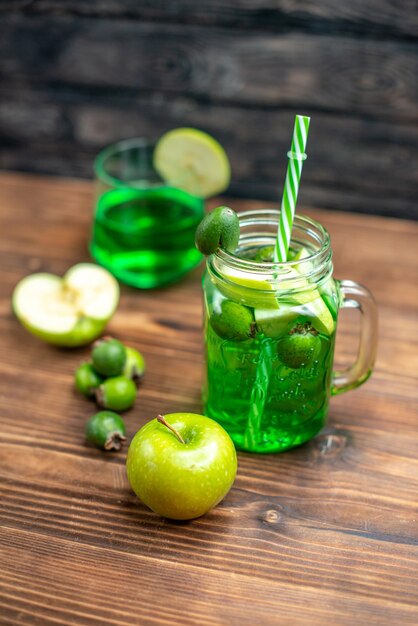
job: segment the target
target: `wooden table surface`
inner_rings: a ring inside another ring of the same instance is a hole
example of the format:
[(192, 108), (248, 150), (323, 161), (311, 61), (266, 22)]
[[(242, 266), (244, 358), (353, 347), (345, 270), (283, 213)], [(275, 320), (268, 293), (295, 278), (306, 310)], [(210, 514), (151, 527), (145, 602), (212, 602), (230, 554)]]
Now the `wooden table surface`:
[[(0, 176), (0, 426), (1, 493), (0, 498), (0, 624), (5, 625), (203, 625), (401, 625), (418, 624), (418, 414), (418, 359), (417, 314), (418, 223), (315, 210), (305, 211), (323, 222), (332, 234), (336, 277), (358, 280), (374, 291), (380, 311), (380, 342), (375, 373), (362, 388), (332, 399), (328, 427), (307, 445), (282, 454), (263, 456), (240, 453), (237, 480), (225, 500), (205, 517), (184, 524), (158, 518), (135, 498), (125, 478), (125, 452), (105, 454), (84, 444), (84, 424), (95, 408), (73, 391), (73, 371), (89, 349), (66, 351), (51, 347), (30, 336), (12, 316), (10, 301), (13, 287), (22, 276), (38, 270), (61, 274), (72, 264), (89, 258), (86, 247), (92, 212), (92, 192), (90, 183), (5, 173)], [(148, 371), (135, 408), (126, 415), (129, 439), (143, 423), (160, 412), (201, 411), (199, 392), (202, 378), (200, 268), (175, 287), (147, 293), (123, 287), (120, 306), (107, 330), (142, 351), (147, 359)], [(343, 313), (337, 347), (339, 363), (349, 360), (355, 352), (357, 317)], [(256, 203), (233, 201), (235, 208)]]

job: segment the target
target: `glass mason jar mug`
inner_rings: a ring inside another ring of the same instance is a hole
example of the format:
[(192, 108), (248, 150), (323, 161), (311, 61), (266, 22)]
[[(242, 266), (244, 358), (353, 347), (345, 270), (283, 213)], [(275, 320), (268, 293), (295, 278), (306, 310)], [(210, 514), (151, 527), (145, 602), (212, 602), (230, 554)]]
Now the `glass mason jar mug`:
[[(366, 288), (352, 281), (333, 279), (332, 252), (328, 233), (319, 223), (305, 216), (295, 216), (289, 262), (277, 264), (269, 261), (277, 232), (279, 212), (275, 210), (246, 211), (240, 214), (240, 237), (238, 249), (234, 255), (220, 249), (208, 259), (204, 281), (205, 339), (207, 376), (204, 391), (205, 413), (225, 427), (238, 449), (254, 452), (278, 452), (306, 442), (322, 429), (326, 421), (330, 396), (355, 388), (367, 380), (373, 368), (377, 341), (377, 309), (373, 298)], [(334, 348), (339, 308), (355, 307), (361, 312), (360, 345), (356, 362), (344, 372), (333, 372)]]

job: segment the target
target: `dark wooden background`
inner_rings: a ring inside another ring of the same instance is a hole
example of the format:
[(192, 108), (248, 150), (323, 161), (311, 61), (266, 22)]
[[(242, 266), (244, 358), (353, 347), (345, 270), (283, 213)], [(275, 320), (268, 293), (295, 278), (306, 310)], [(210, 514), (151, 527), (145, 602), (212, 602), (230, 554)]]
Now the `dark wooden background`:
[(300, 202), (323, 207), (417, 218), (418, 126), (418, 12), (416, 0), (315, 0), (206, 0), (4, 0), (0, 2), (0, 168), (88, 177), (92, 175), (92, 159), (99, 148), (117, 139), (141, 135), (157, 136), (166, 129), (181, 125), (196, 125), (215, 135), (227, 149), (234, 169), (230, 195), (277, 199), (283, 181), (294, 113), (298, 112), (312, 115), (308, 161), (305, 167)]

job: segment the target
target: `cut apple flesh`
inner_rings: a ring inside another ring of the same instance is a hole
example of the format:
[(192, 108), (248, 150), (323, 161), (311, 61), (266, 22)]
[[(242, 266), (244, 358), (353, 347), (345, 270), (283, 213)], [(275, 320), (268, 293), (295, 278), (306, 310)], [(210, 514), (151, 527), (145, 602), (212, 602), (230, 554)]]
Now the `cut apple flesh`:
[(156, 145), (154, 155), (154, 166), (163, 179), (195, 195), (206, 198), (222, 192), (228, 187), (230, 180), (230, 166), (226, 153), (220, 144), (212, 137), (203, 131), (192, 128), (178, 128), (167, 132), (159, 140)]
[(79, 264), (70, 269), (63, 278), (51, 274), (41, 273), (31, 275), (21, 280), (15, 289), (13, 296), (13, 308), (17, 317), (26, 328), (35, 335), (51, 343), (64, 346), (76, 346), (88, 343), (99, 335), (115, 310), (119, 299), (119, 288), (116, 280), (105, 269), (89, 264)]
[(75, 295), (75, 303), (80, 314), (86, 317), (98, 320), (108, 320), (115, 310), (118, 303), (119, 295), (119, 287), (117, 282), (109, 272), (98, 266), (92, 264), (85, 263), (76, 265), (69, 270), (63, 278), (65, 288)]
[(278, 339), (287, 333), (290, 325), (300, 315), (295, 309), (288, 307), (282, 307), (275, 309), (254, 309), (254, 316), (258, 330), (271, 339)]

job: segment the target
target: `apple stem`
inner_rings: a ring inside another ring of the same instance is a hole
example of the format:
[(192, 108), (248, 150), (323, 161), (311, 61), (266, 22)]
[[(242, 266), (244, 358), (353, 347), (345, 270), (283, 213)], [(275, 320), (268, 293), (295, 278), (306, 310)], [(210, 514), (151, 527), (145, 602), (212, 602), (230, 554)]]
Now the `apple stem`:
[(171, 425), (166, 421), (165, 417), (159, 414), (157, 417), (157, 421), (164, 425), (175, 434), (175, 435), (182, 444), (186, 444), (184, 440), (178, 431)]

